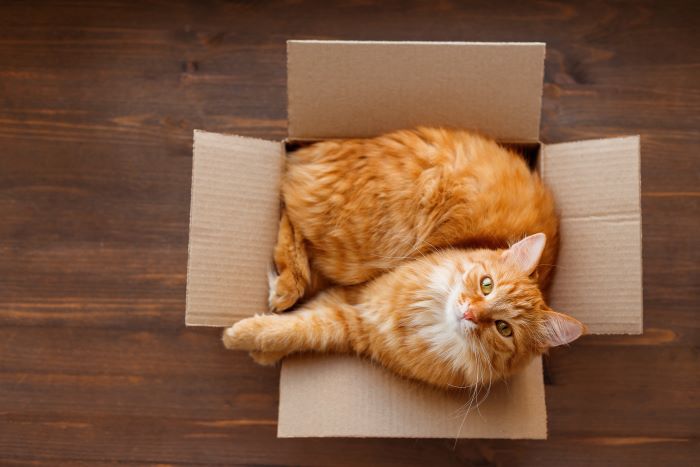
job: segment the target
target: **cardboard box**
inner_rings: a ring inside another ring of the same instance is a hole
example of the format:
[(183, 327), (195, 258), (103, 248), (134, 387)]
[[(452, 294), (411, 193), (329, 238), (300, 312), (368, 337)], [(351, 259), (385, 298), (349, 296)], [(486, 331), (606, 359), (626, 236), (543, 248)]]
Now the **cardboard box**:
[[(548, 301), (553, 308), (570, 314), (587, 324), (591, 333), (642, 333), (642, 304), (640, 177), (639, 137), (629, 137), (544, 145), (538, 141), (545, 47), (542, 43), (457, 43), (292, 41), (288, 42), (288, 94), (289, 140), (315, 140), (333, 137), (369, 137), (396, 129), (425, 125), (478, 129), (503, 142), (524, 143), (537, 153), (537, 168), (554, 193), (561, 216), (561, 253)], [(280, 437), (348, 436), (359, 437), (546, 438), (546, 414), (541, 359), (534, 360), (529, 367), (505, 384), (496, 385), (485, 402), (464, 416), (468, 396), (464, 393), (447, 393), (406, 381), (367, 361), (347, 356), (313, 356), (286, 359), (282, 365), (278, 433)], [(278, 183), (285, 157), (285, 143), (195, 131), (186, 316), (187, 325), (228, 326), (240, 319), (267, 310), (267, 273), (276, 236), (279, 208)]]

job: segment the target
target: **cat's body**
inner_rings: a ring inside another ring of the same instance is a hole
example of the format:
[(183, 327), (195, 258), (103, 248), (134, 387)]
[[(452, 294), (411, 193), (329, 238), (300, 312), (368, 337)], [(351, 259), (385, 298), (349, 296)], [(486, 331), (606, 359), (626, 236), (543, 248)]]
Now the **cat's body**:
[(414, 258), (438, 249), (453, 246), (503, 248), (530, 234), (541, 232), (549, 239), (538, 273), (540, 287), (547, 285), (558, 248), (558, 223), (552, 197), (537, 175), (528, 168), (523, 158), (491, 140), (467, 131), (426, 128), (414, 130), (398, 131), (372, 139), (334, 140), (318, 143), (289, 154), (282, 184), (284, 214), (275, 258), (280, 276), (272, 287), (271, 306), (276, 312), (288, 308), (304, 295), (314, 291), (314, 272), (338, 285), (358, 284), (394, 268), (408, 258)]
[[(441, 387), (468, 386), (504, 378), (549, 347), (569, 342), (584, 332), (581, 323), (546, 307), (540, 289), (547, 284), (558, 247), (558, 224), (551, 195), (523, 159), (490, 140), (464, 131), (436, 129), (394, 132), (374, 139), (323, 141), (290, 154), (282, 183), (283, 209), (274, 260), (278, 273), (270, 279), (270, 309), (283, 312), (304, 297), (305, 301), (298, 309), (279, 315), (261, 315), (238, 322), (223, 335), (226, 347), (248, 351), (259, 363), (272, 363), (289, 354), (299, 352), (350, 352), (365, 355), (397, 373)], [(327, 281), (335, 286), (313, 297), (316, 291)], [(487, 246), (494, 249), (455, 249), (450, 246)]]
[[(280, 315), (261, 315), (238, 322), (223, 335), (225, 345), (233, 349), (248, 350), (259, 363), (270, 364), (287, 355), (300, 352), (356, 353), (370, 358), (401, 375), (443, 388), (473, 386), (501, 379), (518, 370), (534, 356), (542, 353), (550, 346), (569, 342), (582, 333), (581, 325), (573, 319), (552, 311), (545, 305), (536, 283), (530, 276), (536, 266), (544, 244), (544, 235), (538, 234), (527, 238), (507, 250), (469, 250), (449, 249), (407, 262), (363, 285), (331, 288), (321, 293), (294, 311)], [(486, 294), (482, 285), (485, 277), (493, 282)], [(499, 323), (507, 323), (509, 335), (503, 335)]]

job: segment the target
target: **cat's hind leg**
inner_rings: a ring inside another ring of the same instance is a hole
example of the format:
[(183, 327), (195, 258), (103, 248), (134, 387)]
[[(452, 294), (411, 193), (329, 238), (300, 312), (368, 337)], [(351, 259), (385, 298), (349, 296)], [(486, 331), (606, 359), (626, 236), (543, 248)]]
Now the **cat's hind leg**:
[(274, 252), (274, 260), (276, 271), (269, 271), (269, 310), (275, 312), (280, 312), (291, 308), (299, 299), (303, 297), (311, 281), (311, 274), (309, 260), (303, 238), (300, 233), (290, 221), (284, 210), (280, 219), (277, 242)]

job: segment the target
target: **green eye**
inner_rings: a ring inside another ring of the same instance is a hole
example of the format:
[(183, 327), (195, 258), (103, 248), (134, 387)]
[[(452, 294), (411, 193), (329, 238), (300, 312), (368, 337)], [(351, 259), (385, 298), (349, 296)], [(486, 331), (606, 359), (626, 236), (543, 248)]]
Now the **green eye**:
[(490, 294), (493, 289), (493, 282), (491, 278), (487, 276), (483, 277), (485, 278), (482, 278), (480, 283), (482, 294), (486, 295)]
[(505, 337), (511, 337), (513, 333), (511, 326), (506, 322), (501, 320), (496, 320), (495, 324), (499, 333)]

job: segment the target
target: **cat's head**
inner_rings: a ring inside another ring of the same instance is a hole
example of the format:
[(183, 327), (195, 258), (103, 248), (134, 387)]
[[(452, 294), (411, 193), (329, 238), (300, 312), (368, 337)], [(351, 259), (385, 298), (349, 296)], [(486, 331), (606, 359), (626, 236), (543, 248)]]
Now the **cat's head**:
[(584, 325), (572, 317), (554, 311), (546, 305), (533, 275), (544, 249), (546, 236), (540, 233), (525, 238), (505, 250), (482, 250), (475, 253), (472, 260), (458, 272), (459, 276), (452, 284), (445, 308), (448, 320), (456, 320), (457, 333), (466, 340), (466, 348), (481, 365), (490, 365), (495, 379), (509, 375), (529, 362), (533, 356), (541, 354), (551, 347), (568, 344), (582, 335), (585, 331)]

